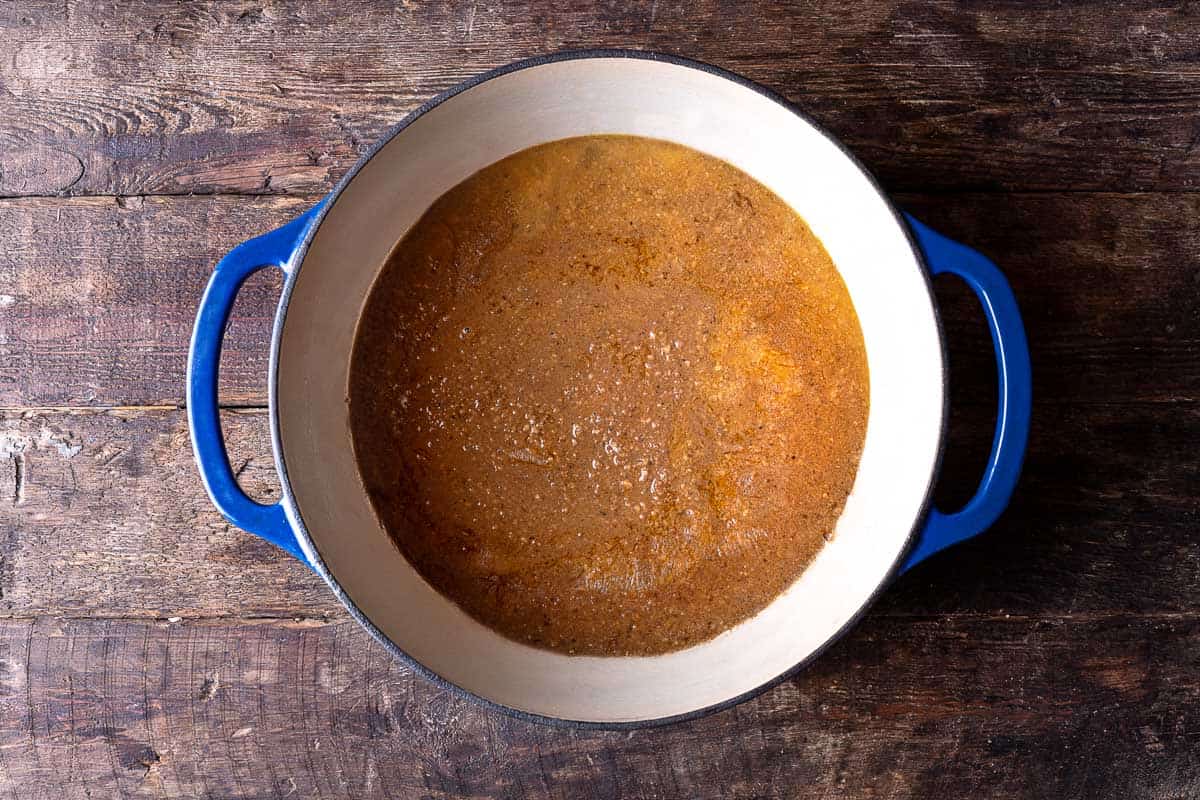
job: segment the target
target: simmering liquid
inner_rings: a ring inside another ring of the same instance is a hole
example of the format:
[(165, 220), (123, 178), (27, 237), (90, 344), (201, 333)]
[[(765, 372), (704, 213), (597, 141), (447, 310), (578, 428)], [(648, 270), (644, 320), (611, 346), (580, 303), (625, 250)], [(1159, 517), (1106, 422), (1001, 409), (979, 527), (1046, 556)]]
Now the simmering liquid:
[(675, 144), (627, 136), (593, 136), (558, 141), (525, 150), (480, 171), (441, 197), (398, 244), (371, 291), (357, 332), (349, 389), (350, 418), (359, 470), (379, 518), (401, 551), (428, 582), (478, 620), (513, 639), (566, 653), (604, 655), (657, 654), (700, 643), (760, 611), (797, 579), (833, 531), (856, 474), (868, 416), (868, 372), (862, 335), (850, 297), (827, 253), (800, 217), (771, 191), (723, 161)]

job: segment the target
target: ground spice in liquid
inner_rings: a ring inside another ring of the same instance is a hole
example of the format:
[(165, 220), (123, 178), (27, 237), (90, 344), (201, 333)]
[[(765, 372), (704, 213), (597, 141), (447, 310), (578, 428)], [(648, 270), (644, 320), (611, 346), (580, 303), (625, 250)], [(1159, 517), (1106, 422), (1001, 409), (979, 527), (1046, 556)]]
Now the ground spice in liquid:
[(794, 582), (833, 531), (856, 474), (868, 414), (868, 375), (862, 334), (849, 296), (827, 253), (802, 220), (768, 189), (725, 162), (671, 143), (626, 136), (595, 136), (558, 141), (523, 151), (482, 170), (440, 198), (397, 246), (371, 292), (357, 333), (350, 382), (350, 412), (356, 458), (377, 514), (403, 553), (431, 584), (477, 619), (514, 639), (570, 654), (657, 654), (702, 642), (756, 613)]

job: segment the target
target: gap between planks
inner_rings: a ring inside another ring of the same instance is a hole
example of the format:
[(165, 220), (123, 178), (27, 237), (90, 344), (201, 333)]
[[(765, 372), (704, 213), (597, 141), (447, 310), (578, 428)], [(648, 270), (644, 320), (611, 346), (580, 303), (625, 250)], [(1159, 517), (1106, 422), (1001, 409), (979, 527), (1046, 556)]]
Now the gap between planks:
[[(286, 192), (227, 191), (204, 193), (182, 192), (166, 192), (126, 195), (108, 193), (90, 194), (86, 193), (0, 194), (0, 204), (17, 204), (23, 201), (52, 201), (73, 202), (121, 201), (130, 199), (153, 200), (197, 200), (218, 199), (288, 200), (299, 202), (315, 202), (328, 196), (335, 188), (331, 185), (329, 191), (316, 193)], [(893, 198), (901, 196), (953, 197), (958, 196), (1012, 196), (1083, 195), (1122, 198), (1141, 198), (1157, 196), (1200, 195), (1200, 186), (1193, 188), (1184, 187), (1149, 190), (1110, 190), (1069, 187), (1029, 188), (1014, 190), (992, 187), (973, 187), (951, 188), (941, 187), (884, 189), (884, 194)], [(874, 174), (869, 168), (867, 173)]]
[[(317, 616), (282, 614), (242, 615), (212, 615), (165, 617), (160, 615), (100, 614), (95, 615), (38, 613), (26, 615), (18, 614), (0, 615), (0, 625), (11, 623), (66, 622), (110, 622), (164, 626), (185, 625), (213, 627), (266, 625), (290, 628), (319, 628), (353, 622), (352, 616), (345, 613)], [(1123, 620), (1157, 622), (1183, 622), (1200, 620), (1200, 610), (1172, 612), (1105, 611), (1081, 613), (1008, 614), (1001, 612), (989, 613), (965, 612), (928, 613), (868, 610), (867, 617), (918, 623), (973, 623), (977, 622), (1026, 623), (1090, 624)]]

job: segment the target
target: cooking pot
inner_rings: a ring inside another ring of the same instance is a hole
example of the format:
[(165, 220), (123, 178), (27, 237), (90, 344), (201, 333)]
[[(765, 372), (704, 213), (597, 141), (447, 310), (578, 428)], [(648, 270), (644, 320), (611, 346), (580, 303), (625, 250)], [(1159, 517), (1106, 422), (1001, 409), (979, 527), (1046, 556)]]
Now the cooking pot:
[[(1031, 393), (1028, 348), (1015, 298), (1002, 275), (988, 259), (897, 212), (871, 176), (839, 143), (781, 98), (736, 75), (697, 62), (641, 52), (591, 51), (531, 59), (481, 75), (427, 102), (400, 123), (315, 207), (283, 227), (237, 246), (216, 266), (198, 311), (188, 364), (187, 411), (199, 471), (212, 501), (229, 521), (286, 549), (318, 573), (355, 618), (394, 654), (427, 676), (510, 712), (547, 721), (614, 727), (653, 724), (702, 714), (748, 698), (806, 664), (853, 624), (892, 577), (940, 549), (984, 531), (1004, 509), (1016, 484), (1028, 433)], [(357, 320), (372, 284), (393, 246), (440, 195), (482, 168), (534, 144), (588, 134), (629, 134), (674, 141), (727, 161), (768, 187), (796, 210), (820, 239), (844, 279), (861, 323), (870, 374), (870, 411), (859, 471), (833, 536), (797, 581), (759, 614), (703, 644), (653, 657), (583, 657), (545, 651), (510, 640), (475, 621), (426, 583), (389, 539), (374, 512), (355, 463), (348, 419), (348, 374)], [(998, 421), (992, 448), (979, 491), (963, 509), (947, 514), (929, 506), (945, 435), (947, 393), (944, 343), (929, 276), (949, 272), (965, 280), (983, 305), (995, 349), (999, 380)], [(221, 342), (235, 295), (249, 274), (271, 265), (285, 275), (271, 342), (269, 377), (270, 427), (282, 494), (276, 505), (256, 504), (241, 491), (228, 462), (218, 419), (217, 380)]]

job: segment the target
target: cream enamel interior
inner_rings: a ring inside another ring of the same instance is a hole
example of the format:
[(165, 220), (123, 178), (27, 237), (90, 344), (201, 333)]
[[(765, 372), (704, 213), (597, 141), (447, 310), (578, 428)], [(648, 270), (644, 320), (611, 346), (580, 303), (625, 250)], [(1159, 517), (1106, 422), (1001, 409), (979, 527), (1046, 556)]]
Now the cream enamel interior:
[[(616, 722), (647, 720), (691, 712), (740, 696), (790, 669), (835, 636), (866, 603), (898, 559), (922, 507), (937, 459), (943, 407), (942, 352), (934, 309), (917, 259), (900, 224), (866, 177), (836, 145), (796, 114), (743, 85), (693, 67), (644, 59), (605, 57), (552, 62), (498, 76), (458, 94), (415, 120), (372, 158), (338, 196), (297, 270), (276, 354), (277, 384), (271, 401), (278, 416), (280, 459), (294, 496), (293, 523), (302, 520), (321, 560), (352, 602), (395, 644), (434, 673), (488, 700), (527, 712), (573, 720)], [(625, 133), (672, 140), (724, 159), (771, 188), (801, 214), (824, 244), (847, 283), (864, 330), (871, 380), (869, 427), (858, 476), (833, 540), (795, 584), (762, 613), (705, 644), (664, 656), (635, 658), (567, 657), (509, 641), (475, 622), (426, 584), (399, 553), (380, 526), (359, 480), (349, 434), (345, 389), (355, 326), (369, 288), (390, 249), (438, 196), (476, 171), (516, 151), (554, 139), (598, 133)]]

